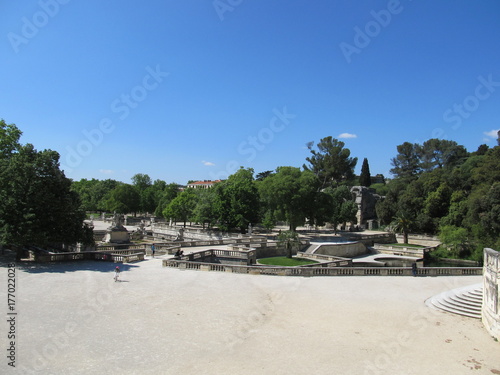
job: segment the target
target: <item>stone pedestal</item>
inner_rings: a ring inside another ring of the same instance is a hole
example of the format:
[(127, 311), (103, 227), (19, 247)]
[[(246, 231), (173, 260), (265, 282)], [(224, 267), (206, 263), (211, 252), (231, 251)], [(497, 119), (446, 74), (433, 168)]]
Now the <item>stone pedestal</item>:
[(119, 215), (118, 216), (115, 212), (112, 226), (106, 230), (106, 234), (104, 238), (104, 243), (130, 243), (130, 235), (128, 231), (122, 224), (123, 216)]
[(130, 235), (127, 229), (123, 227), (120, 228), (114, 227), (107, 229), (104, 239), (104, 242), (109, 243), (129, 243), (130, 241)]

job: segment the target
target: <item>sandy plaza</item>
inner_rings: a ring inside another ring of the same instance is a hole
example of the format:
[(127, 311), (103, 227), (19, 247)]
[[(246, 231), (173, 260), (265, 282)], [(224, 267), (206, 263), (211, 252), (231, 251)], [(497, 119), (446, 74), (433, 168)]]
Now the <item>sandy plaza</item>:
[[(113, 264), (88, 261), (51, 264), (15, 263), (16, 280), (15, 369), (8, 365), (9, 359), (2, 355), (2, 374), (343, 374), (500, 374), (500, 345), (487, 332), (480, 321), (439, 311), (426, 306), (425, 300), (441, 292), (481, 282), (481, 276), (447, 277), (286, 277), (187, 271), (162, 267), (162, 257), (148, 258), (143, 262), (121, 265), (120, 282), (113, 282)], [(7, 264), (2, 262), (0, 300), (4, 301), (3, 316), (7, 316), (7, 291), (3, 282), (7, 277)], [(2, 347), (6, 353), (8, 323), (5, 318), (1, 328)]]

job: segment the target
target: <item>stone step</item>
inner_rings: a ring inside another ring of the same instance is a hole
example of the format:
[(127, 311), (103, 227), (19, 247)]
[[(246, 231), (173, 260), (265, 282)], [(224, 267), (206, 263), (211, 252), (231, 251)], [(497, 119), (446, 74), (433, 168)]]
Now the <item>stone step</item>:
[(473, 290), (465, 293), (463, 294), (473, 299), (483, 300), (483, 295), (482, 290), (480, 291)]
[(461, 309), (454, 308), (453, 306), (444, 304), (439, 300), (433, 300), (431, 302), (434, 307), (438, 309), (446, 312), (451, 313), (476, 319), (481, 319), (481, 314)]
[(482, 299), (482, 284), (476, 284), (468, 287), (456, 289), (439, 294), (428, 299), (426, 303), (429, 307), (433, 307), (448, 312), (477, 319), (481, 319)]
[(480, 313), (481, 311), (481, 306), (466, 304), (462, 302), (462, 301), (458, 299), (454, 299), (453, 297), (445, 297), (441, 300), (442, 304), (450, 306), (459, 310), (461, 310), (473, 313)]
[(478, 306), (480, 309), (482, 305), (482, 299), (472, 299), (469, 297), (465, 295), (456, 295), (455, 298), (456, 299), (461, 302), (468, 305), (473, 306)]

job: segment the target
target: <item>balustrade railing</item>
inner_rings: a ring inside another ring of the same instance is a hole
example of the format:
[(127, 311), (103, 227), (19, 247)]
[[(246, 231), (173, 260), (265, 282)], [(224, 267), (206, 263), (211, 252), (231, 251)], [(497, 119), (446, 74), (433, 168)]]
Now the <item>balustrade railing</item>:
[[(209, 264), (201, 262), (195, 262), (184, 260), (169, 259), (163, 261), (163, 266), (167, 267), (189, 269), (203, 269), (218, 272), (226, 272), (269, 275), (298, 276), (413, 276), (412, 267), (306, 267), (251, 266), (220, 264)], [(442, 268), (435, 267), (431, 268), (417, 268), (417, 276), (439, 276), (482, 275), (482, 267), (469, 267), (465, 268), (457, 267), (450, 267)]]

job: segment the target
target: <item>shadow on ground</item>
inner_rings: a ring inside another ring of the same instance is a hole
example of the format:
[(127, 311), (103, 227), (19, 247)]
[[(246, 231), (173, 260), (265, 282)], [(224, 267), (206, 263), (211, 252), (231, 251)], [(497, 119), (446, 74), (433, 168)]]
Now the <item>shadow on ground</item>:
[[(0, 267), (7, 268), (9, 264), (15, 264), (16, 269), (31, 273), (65, 273), (79, 271), (86, 271), (105, 272), (107, 273), (113, 270), (116, 266), (120, 267), (121, 271), (127, 271), (140, 266), (132, 264), (125, 264), (102, 261), (94, 261), (88, 260), (64, 262), (36, 263), (32, 261), (16, 261), (15, 255), (7, 252), (4, 253), (6, 254), (0, 255)], [(150, 261), (147, 259), (142, 262)]]

